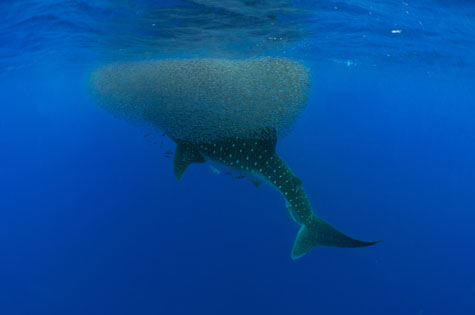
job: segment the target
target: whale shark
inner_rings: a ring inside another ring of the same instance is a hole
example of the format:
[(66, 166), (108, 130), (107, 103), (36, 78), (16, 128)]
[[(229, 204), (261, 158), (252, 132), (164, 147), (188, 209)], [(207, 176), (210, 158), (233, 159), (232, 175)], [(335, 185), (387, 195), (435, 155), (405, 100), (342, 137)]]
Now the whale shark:
[(255, 137), (240, 138), (239, 136), (217, 140), (190, 141), (173, 139), (177, 144), (174, 159), (174, 173), (177, 179), (181, 180), (188, 166), (194, 163), (212, 162), (243, 174), (248, 177), (257, 186), (263, 183), (269, 184), (275, 188), (285, 197), (286, 207), (294, 221), (300, 225), (300, 229), (297, 235), (291, 254), (292, 259), (297, 259), (305, 255), (313, 248), (319, 246), (327, 246), (351, 248), (370, 246), (379, 242), (377, 241), (364, 241), (349, 237), (313, 213), (309, 200), (302, 186), (302, 182), (279, 156), (276, 152), (277, 135), (275, 128), (267, 128), (257, 132)]

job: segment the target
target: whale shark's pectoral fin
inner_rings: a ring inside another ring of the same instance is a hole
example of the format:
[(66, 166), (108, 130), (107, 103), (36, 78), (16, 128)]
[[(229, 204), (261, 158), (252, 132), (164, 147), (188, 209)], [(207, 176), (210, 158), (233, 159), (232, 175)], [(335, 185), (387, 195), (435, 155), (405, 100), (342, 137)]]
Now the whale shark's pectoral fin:
[(177, 179), (181, 180), (188, 166), (193, 163), (203, 163), (206, 161), (199, 152), (191, 143), (183, 141), (176, 141), (177, 145), (175, 154), (174, 159), (174, 173)]
[(297, 259), (303, 256), (314, 247), (319, 246), (327, 246), (352, 248), (369, 246), (380, 242), (378, 241), (372, 242), (368, 242), (355, 239), (348, 236), (338, 230), (321, 218), (314, 216), (309, 224), (302, 224), (293, 247), (292, 254), (292, 259)]

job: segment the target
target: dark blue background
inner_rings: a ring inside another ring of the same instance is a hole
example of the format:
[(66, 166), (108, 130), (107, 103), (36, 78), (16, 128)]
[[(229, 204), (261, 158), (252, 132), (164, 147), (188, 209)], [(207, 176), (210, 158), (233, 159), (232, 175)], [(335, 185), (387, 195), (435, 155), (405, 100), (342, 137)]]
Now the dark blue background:
[[(475, 81), (472, 68), (452, 68), (452, 62), (434, 68), (415, 59), (405, 64), (377, 62), (378, 66), (327, 62), (335, 56), (324, 55), (318, 63), (310, 48), (301, 59), (311, 68), (313, 79), (308, 107), (289, 136), (278, 143), (277, 151), (301, 179), (316, 213), (352, 236), (367, 240), (384, 239), (380, 245), (359, 249), (317, 248), (295, 262), (289, 256), (298, 228), (286, 212), (283, 198), (269, 186), (255, 188), (249, 181), (214, 175), (207, 165), (192, 165), (179, 183), (172, 173), (172, 160), (163, 154), (175, 146), (158, 133), (144, 137), (150, 130), (113, 118), (92, 102), (88, 90), (88, 74), (95, 59), (76, 61), (58, 59), (54, 48), (41, 58), (44, 62), (29, 64), (28, 53), (34, 51), (34, 40), (30, 46), (3, 46), (1, 65), (9, 69), (0, 76), (0, 315), (34, 314), (221, 314), (475, 314), (475, 233), (473, 227), (475, 219)], [(25, 52), (26, 57), (7, 59), (7, 49)], [(89, 51), (86, 44), (79, 52)]]
[(417, 76), (405, 77), (393, 70), (393, 78), (382, 77), (380, 72), (333, 67), (316, 70), (308, 109), (298, 122), (293, 133), (278, 144), (277, 150), (300, 177), (317, 213), (351, 235), (365, 239), (384, 239), (383, 244), (363, 249), (318, 248), (298, 261), (290, 260), (290, 251), (297, 229), (285, 210), (283, 198), (269, 187), (255, 188), (250, 182), (212, 174), (206, 165), (191, 166), (181, 183), (172, 174), (172, 161), (162, 154), (174, 145), (157, 135), (145, 138), (143, 128), (113, 118), (95, 106), (89, 98), (83, 77), (38, 74), (28, 77), (18, 76), (2, 84), (1, 131), (1, 178), (0, 211), (1, 291), (0, 306), (3, 314), (239, 314), (245, 313), (302, 314), (469, 314), (475, 311), (473, 300), (475, 284), (473, 232), (475, 139), (473, 97), (468, 81)]

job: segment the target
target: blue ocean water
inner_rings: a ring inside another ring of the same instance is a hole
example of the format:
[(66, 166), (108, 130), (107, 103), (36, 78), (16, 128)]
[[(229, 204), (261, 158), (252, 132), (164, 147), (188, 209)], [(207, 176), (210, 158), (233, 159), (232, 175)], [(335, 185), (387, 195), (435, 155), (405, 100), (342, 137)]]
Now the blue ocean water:
[[(296, 1), (281, 0), (111, 1), (5, 0), (0, 3), (0, 137), (0, 314), (425, 314), (475, 314), (475, 213), (475, 4), (470, 0), (384, 1)], [(181, 182), (174, 178), (170, 153), (175, 145), (167, 138), (105, 113), (91, 98), (88, 86), (89, 74), (99, 65), (128, 60), (203, 57), (238, 58), (281, 55), (300, 61), (312, 70), (312, 84), (308, 106), (290, 134), (277, 144), (277, 151), (300, 178), (316, 213), (347, 233), (364, 240), (383, 239), (383, 243), (362, 249), (317, 248), (295, 262), (289, 257), (298, 227), (288, 216), (282, 196), (269, 186), (255, 188), (248, 180), (213, 174), (207, 165), (192, 165)]]

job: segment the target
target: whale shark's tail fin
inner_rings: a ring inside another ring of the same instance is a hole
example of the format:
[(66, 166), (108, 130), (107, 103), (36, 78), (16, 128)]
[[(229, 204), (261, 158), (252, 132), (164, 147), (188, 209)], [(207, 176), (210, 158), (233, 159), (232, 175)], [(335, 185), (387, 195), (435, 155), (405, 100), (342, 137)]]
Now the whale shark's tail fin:
[(315, 215), (312, 219), (310, 224), (302, 224), (293, 247), (292, 254), (292, 259), (297, 259), (303, 256), (314, 247), (319, 246), (327, 246), (353, 248), (369, 246), (377, 243), (380, 241), (368, 242), (354, 239), (346, 235), (338, 230), (322, 219), (316, 216)]

